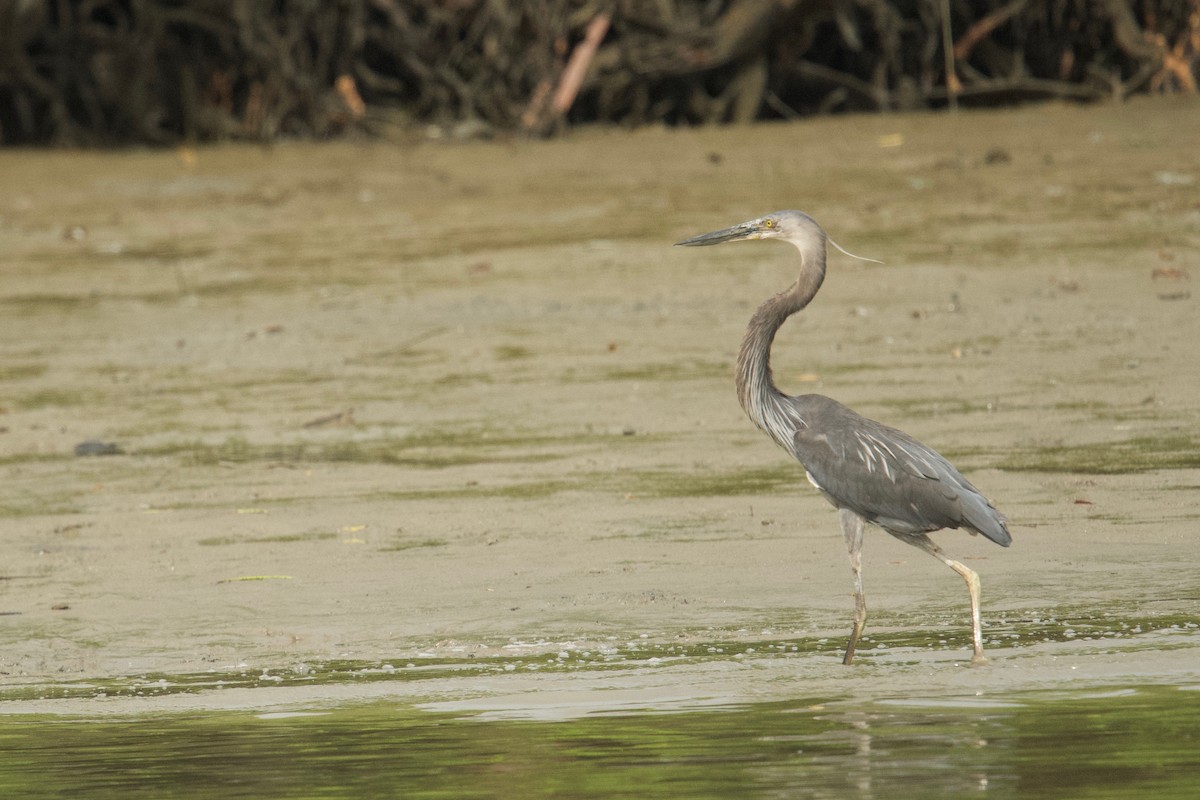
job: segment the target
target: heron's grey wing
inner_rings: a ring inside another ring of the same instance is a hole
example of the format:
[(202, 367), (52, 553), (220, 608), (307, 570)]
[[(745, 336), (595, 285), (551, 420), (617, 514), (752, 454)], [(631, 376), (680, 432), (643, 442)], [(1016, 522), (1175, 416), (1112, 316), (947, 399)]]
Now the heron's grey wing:
[(800, 412), (806, 423), (794, 436), (795, 454), (820, 490), (839, 507), (847, 508), (888, 530), (901, 534), (929, 532), (943, 528), (967, 528), (1005, 546), (1012, 542), (1003, 516), (941, 455), (902, 432), (863, 417), (833, 400), (808, 396), (797, 401), (810, 400)]

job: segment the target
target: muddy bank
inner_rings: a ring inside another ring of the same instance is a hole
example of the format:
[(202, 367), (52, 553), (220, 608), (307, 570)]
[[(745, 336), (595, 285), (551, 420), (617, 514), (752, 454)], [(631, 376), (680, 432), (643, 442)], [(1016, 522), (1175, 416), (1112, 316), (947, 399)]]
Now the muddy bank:
[[(1103, 682), (1114, 651), (1134, 653), (1118, 680), (1192, 681), (1197, 640), (1200, 570), (1194, 562), (1200, 465), (1195, 277), (1200, 276), (1200, 151), (1195, 104), (1166, 100), (1087, 109), (1050, 107), (984, 114), (852, 118), (718, 130), (584, 133), (565, 141), (438, 146), (413, 142), (111, 154), (0, 152), (7, 190), (0, 204), (0, 475), (5, 554), (0, 579), (0, 689), (11, 711), (39, 695), (68, 698), (51, 707), (89, 713), (98, 692), (135, 695), (150, 680), (205, 688), (209, 677), (264, 693), (286, 678), (298, 699), (337, 696), (354, 672), (412, 665), (469, 669), (467, 679), (412, 692), (412, 702), (515, 694), (529, 658), (630, 662), (686, 646), (690, 667), (717, 676), (708, 696), (739, 697), (760, 691), (733, 656), (751, 646), (785, 687), (791, 667), (831, 670), (851, 618), (850, 579), (836, 516), (792, 464), (741, 416), (730, 374), (743, 326), (757, 302), (792, 279), (789, 249), (764, 243), (691, 252), (668, 247), (676, 239), (783, 207), (807, 209), (848, 249), (887, 261), (881, 268), (834, 256), (822, 295), (781, 333), (774, 362), (783, 389), (825, 393), (932, 444), (956, 462), (1011, 518), (1015, 543), (1008, 551), (952, 531), (936, 538), (981, 574), (994, 675), (1023, 671), (1020, 688), (1046, 688), (1078, 677), (1055, 660), (1065, 647)], [(860, 654), (876, 694), (902, 691), (913, 671), (950, 671), (970, 651), (965, 591), (955, 574), (877, 531), (865, 545), (869, 638)], [(652, 694), (661, 669), (617, 670), (616, 688)], [(119, 445), (122, 455), (77, 458), (72, 448), (89, 438)], [(469, 665), (494, 658), (495, 678)], [(213, 691), (186, 702), (222, 704)]]

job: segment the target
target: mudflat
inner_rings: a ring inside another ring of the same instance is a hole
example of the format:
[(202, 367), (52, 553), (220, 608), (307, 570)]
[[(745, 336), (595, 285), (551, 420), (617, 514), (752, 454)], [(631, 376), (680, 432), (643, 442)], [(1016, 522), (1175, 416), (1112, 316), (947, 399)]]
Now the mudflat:
[[(116, 152), (0, 151), (0, 531), (0, 710), (75, 713), (292, 704), (392, 695), (438, 708), (550, 709), (548, 713), (864, 691), (874, 697), (1074, 685), (1200, 681), (1200, 128), (1195, 100), (1165, 98), (1094, 107), (1044, 105), (1004, 111), (846, 117), (722, 129), (583, 130), (559, 140), (456, 143), (409, 140)], [(887, 262), (870, 266), (832, 252), (823, 292), (779, 334), (773, 362), (781, 389), (827, 394), (940, 450), (1010, 518), (1011, 549), (951, 530), (933, 538), (981, 574), (988, 666), (971, 670), (966, 589), (954, 572), (875, 529), (866, 534), (864, 578), (870, 614), (855, 668), (839, 665), (854, 601), (838, 516), (737, 406), (731, 371), (744, 326), (756, 304), (794, 279), (795, 251), (779, 242), (673, 249), (673, 241), (783, 208), (805, 209), (846, 249)], [(119, 453), (76, 455), (82, 442), (112, 444)]]

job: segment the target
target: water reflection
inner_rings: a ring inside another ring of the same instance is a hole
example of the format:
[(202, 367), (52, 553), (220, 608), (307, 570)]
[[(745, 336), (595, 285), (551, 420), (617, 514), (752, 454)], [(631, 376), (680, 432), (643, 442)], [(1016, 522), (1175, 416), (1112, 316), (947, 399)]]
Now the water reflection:
[(1200, 691), (1153, 686), (1135, 691), (1081, 695), (1026, 694), (1001, 703), (775, 703), (720, 710), (590, 716), (557, 722), (503, 721), (424, 712), (394, 703), (272, 714), (209, 714), (98, 721), (18, 717), (0, 718), (0, 797), (58, 798), (71, 793), (91, 799), (160, 797), (451, 798), (513, 797), (598, 798), (705, 798), (752, 797), (875, 798), (899, 795), (929, 798), (977, 795), (1041, 797), (1192, 797), (1200, 780)]

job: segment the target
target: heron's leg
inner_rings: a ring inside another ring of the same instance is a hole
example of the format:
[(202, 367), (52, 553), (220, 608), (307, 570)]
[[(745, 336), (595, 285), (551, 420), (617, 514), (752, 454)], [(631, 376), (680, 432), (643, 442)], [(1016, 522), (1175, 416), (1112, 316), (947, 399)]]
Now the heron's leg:
[(861, 576), (861, 553), (864, 524), (864, 518), (845, 508), (839, 510), (839, 518), (846, 541), (855, 587), (855, 612), (854, 623), (843, 661), (843, 665), (851, 665), (856, 647), (865, 624), (867, 611)]
[(983, 650), (981, 628), (980, 595), (980, 580), (975, 572), (961, 563), (949, 557), (925, 534), (909, 535), (898, 537), (930, 554), (951, 568), (963, 578), (967, 586), (970, 598), (972, 622), (974, 653), (971, 664), (982, 665), (987, 663)]

